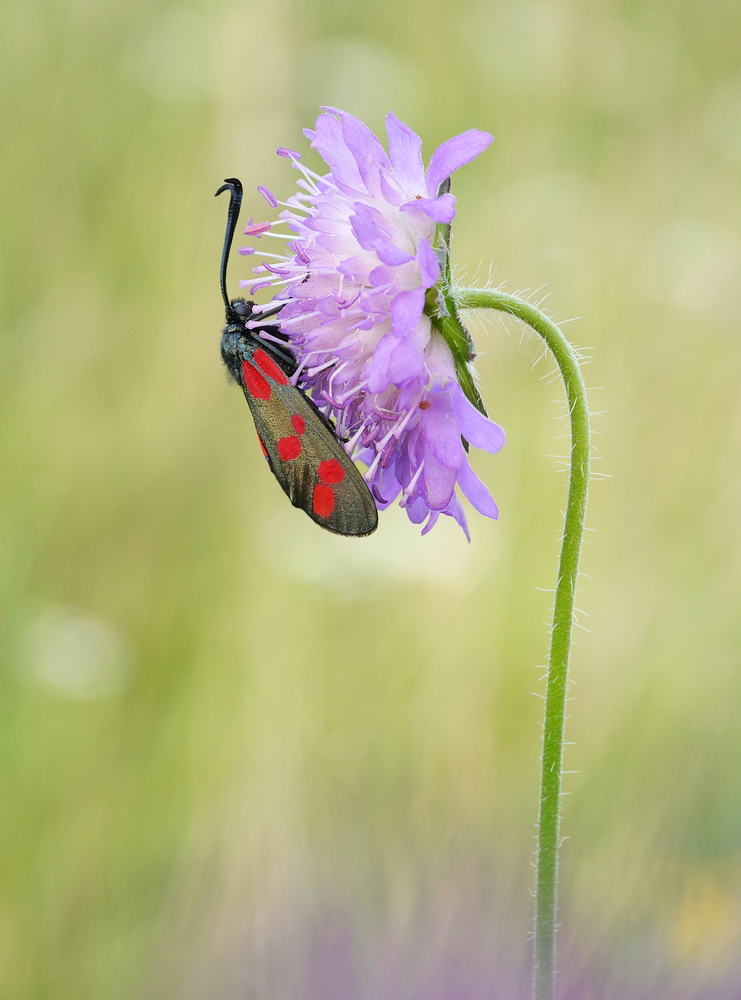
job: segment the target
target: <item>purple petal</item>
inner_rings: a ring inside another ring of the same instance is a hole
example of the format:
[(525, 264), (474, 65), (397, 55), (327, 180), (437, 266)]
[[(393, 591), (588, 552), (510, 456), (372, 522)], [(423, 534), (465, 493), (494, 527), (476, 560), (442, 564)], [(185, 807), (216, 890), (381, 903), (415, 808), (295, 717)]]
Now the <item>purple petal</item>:
[(420, 377), (424, 370), (424, 356), (412, 338), (397, 339), (393, 334), (387, 334), (380, 340), (373, 353), (371, 371), (368, 382), (368, 392), (379, 393), (386, 391), (391, 385), (399, 385), (411, 379)]
[(418, 247), (417, 260), (420, 266), (423, 287), (429, 288), (434, 286), (439, 276), (439, 266), (437, 257), (430, 244), (426, 239), (420, 238)]
[(406, 193), (401, 191), (399, 187), (394, 181), (392, 175), (385, 172), (381, 172), (380, 177), (380, 190), (383, 197), (387, 203), (395, 207), (399, 207), (406, 199)]
[(334, 234), (321, 234), (314, 240), (314, 246), (323, 248), (329, 255), (343, 256), (347, 248), (347, 240), (346, 236)]
[(346, 228), (344, 224), (341, 220), (328, 218), (326, 217), (319, 216), (307, 219), (304, 223), (304, 227), (312, 232), (339, 234), (346, 234)]
[(335, 317), (339, 316), (340, 312), (336, 298), (332, 295), (321, 299), (317, 304), (317, 310), (321, 316), (331, 316)]
[[(393, 467), (395, 471), (395, 475), (400, 484), (409, 484), (413, 475), (409, 460), (410, 442), (412, 436), (414, 436), (414, 432), (410, 435), (404, 435), (400, 442), (396, 455)], [(419, 482), (417, 483), (413, 492), (415, 496), (418, 491)]]
[(391, 353), (398, 342), (393, 336), (386, 334), (379, 342), (375, 348), (371, 360), (371, 368), (367, 388), (370, 393), (377, 393), (384, 392), (389, 386), (391, 382), (389, 371), (391, 360)]
[(390, 284), (394, 279), (395, 273), (388, 265), (379, 265), (369, 272), (368, 279), (369, 283), (375, 287), (385, 286)]
[(411, 291), (404, 291), (399, 293), (392, 299), (390, 308), (392, 329), (393, 334), (397, 337), (402, 337), (408, 334), (416, 327), (424, 308), (425, 292), (423, 288), (418, 288)]
[(388, 315), (389, 305), (389, 300), (387, 295), (383, 292), (370, 289), (360, 292), (359, 308), (364, 312), (377, 313)]
[(465, 513), (457, 497), (454, 492), (450, 502), (443, 512), (452, 517), (457, 521), (463, 530), (469, 543), (471, 541)]
[(358, 256), (345, 258), (342, 262), (337, 265), (337, 271), (350, 277), (358, 281), (364, 283), (368, 275), (371, 262), (366, 254)]
[(349, 220), (353, 233), (363, 249), (373, 249), (373, 242), (380, 239), (388, 241), (394, 235), (389, 223), (378, 209), (360, 202), (356, 202), (353, 207), (354, 211)]
[(375, 251), (382, 263), (393, 266), (409, 262), (414, 259), (413, 255), (406, 252), (394, 243), (394, 235), (389, 223), (378, 210), (370, 206), (357, 203), (354, 206), (357, 212), (349, 217), (352, 231), (361, 248)]
[(429, 515), (430, 511), (422, 496), (417, 496), (413, 502), (407, 505), (406, 509), (409, 519), (414, 523), (420, 524)]
[(425, 455), (430, 451), (439, 463), (449, 469), (457, 469), (461, 463), (464, 454), (461, 442), (459, 429), (453, 413), (449, 395), (445, 393), (429, 394), (427, 401), (429, 405), (422, 413), (422, 428), (427, 448)]
[(334, 115), (325, 113), (317, 118), (315, 133), (311, 144), (319, 153), (330, 168), (333, 180), (342, 188), (357, 192), (363, 191), (364, 185), (355, 160), (344, 140), (340, 123)]
[(381, 262), (390, 266), (397, 266), (408, 262), (414, 259), (413, 255), (407, 253), (392, 243), (380, 240), (376, 242), (374, 249), (378, 257)]
[(371, 330), (378, 321), (378, 319), (371, 316), (369, 316), (364, 319), (355, 323), (354, 325), (350, 327), (350, 330), (362, 330), (366, 331)]
[(425, 465), (423, 474), (425, 481), (427, 505), (432, 509), (443, 510), (447, 507), (453, 494), (457, 475), (457, 469), (450, 469), (438, 462), (429, 450), (425, 454)]
[(452, 194), (448, 193), (439, 197), (426, 199), (419, 197), (400, 206), (400, 211), (413, 212), (418, 211), (423, 212), (437, 223), (450, 223), (455, 216), (455, 209), (456, 199)]
[[(423, 312), (420, 317), (415, 328), (411, 333), (411, 337), (417, 346), (423, 357), (424, 367), (421, 377), (424, 382), (428, 379), (426, 351), (432, 336), (432, 329), (430, 319)], [(419, 386), (410, 387), (409, 393), (409, 397), (403, 401), (405, 405), (417, 405), (419, 398), (418, 394), (419, 390)]]
[(428, 533), (438, 520), (439, 516), (439, 512), (434, 510), (430, 512), (429, 517), (427, 523), (423, 529), (421, 533), (423, 536)]
[[(313, 276), (293, 286), (291, 290), (291, 297), (297, 299), (308, 299), (318, 297), (322, 297), (331, 293), (335, 284), (328, 276)], [(286, 316), (285, 308), (281, 315)]]
[(306, 308), (306, 304), (302, 301), (294, 299), (285, 304), (282, 309), (280, 315), (280, 320), (281, 322), (289, 318), (300, 315), (307, 311)]
[(488, 147), (493, 140), (493, 136), (488, 133), (475, 129), (471, 129), (459, 136), (450, 139), (441, 144), (432, 155), (427, 172), (426, 180), (428, 193), (433, 199), (437, 194), (439, 185), (457, 169), (471, 161)]
[(455, 366), (451, 351), (441, 334), (435, 332), (431, 334), (426, 353), (426, 362), (432, 391), (448, 391), (449, 387), (456, 384)]
[(384, 508), (394, 501), (397, 497), (402, 488), (395, 473), (395, 466), (393, 463), (387, 468), (379, 471), (374, 478), (374, 482), (382, 499), (381, 502)]
[(494, 519), (498, 518), (498, 508), (487, 488), (472, 470), (465, 456), (458, 472), (458, 484), (469, 501), (480, 513)]
[(389, 161), (386, 153), (379, 141), (372, 131), (358, 119), (350, 114), (334, 108), (325, 107), (324, 110), (340, 117), (342, 135), (347, 147), (352, 153), (366, 188), (370, 191), (379, 168), (389, 169)]
[(481, 414), (469, 401), (458, 384), (450, 386), (450, 396), (454, 413), (462, 435), (473, 446), (492, 453), (499, 451), (504, 445), (506, 440), (505, 433), (501, 427)]
[(405, 338), (396, 342), (389, 359), (388, 372), (391, 383), (398, 386), (412, 379), (420, 378), (424, 371), (424, 356), (412, 338)]
[(393, 173), (395, 179), (407, 194), (416, 194), (422, 191), (424, 182), (424, 168), (421, 156), (421, 139), (406, 125), (389, 112), (386, 119), (386, 127), (390, 160)]

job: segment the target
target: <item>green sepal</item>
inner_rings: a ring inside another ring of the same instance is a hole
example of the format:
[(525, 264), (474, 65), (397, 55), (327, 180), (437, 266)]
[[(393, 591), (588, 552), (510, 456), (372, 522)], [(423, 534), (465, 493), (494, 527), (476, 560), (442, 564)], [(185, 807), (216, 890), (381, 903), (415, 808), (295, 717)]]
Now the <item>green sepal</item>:
[[(475, 347), (471, 335), (460, 318), (454, 299), (450, 293), (451, 285), (451, 242), (452, 228), (450, 223), (440, 224), (436, 227), (435, 249), (443, 278), (439, 285), (427, 290), (424, 311), (429, 317), (434, 328), (440, 332), (451, 351), (458, 380), (467, 398), (484, 416), (488, 415), (474, 378), (471, 365), (475, 357)], [(450, 178), (446, 178), (438, 188), (438, 196), (450, 192)]]
[[(443, 303), (440, 309), (439, 301), (440, 297), (434, 289), (428, 289), (425, 310), (430, 317), (433, 327), (440, 332), (451, 351), (458, 380), (467, 398), (484, 416), (488, 416), (486, 409), (474, 379), (471, 363), (475, 357), (474, 345), (471, 335), (460, 319), (452, 299), (446, 293), (442, 295)], [(435, 304), (435, 313), (428, 310), (432, 300)]]

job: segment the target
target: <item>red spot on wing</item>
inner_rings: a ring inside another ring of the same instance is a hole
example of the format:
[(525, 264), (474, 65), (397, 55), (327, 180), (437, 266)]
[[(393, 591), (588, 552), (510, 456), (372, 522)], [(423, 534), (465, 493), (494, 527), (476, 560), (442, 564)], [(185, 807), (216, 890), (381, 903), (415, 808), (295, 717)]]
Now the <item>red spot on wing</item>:
[(306, 423), (303, 417), (298, 414), (294, 414), (291, 419), (291, 423), (293, 428), (299, 436), (304, 433)]
[(340, 463), (337, 459), (330, 459), (321, 462), (318, 469), (318, 474), (320, 481), (324, 484), (333, 484), (341, 482), (345, 476), (345, 471)]
[(264, 377), (249, 361), (245, 360), (242, 365), (242, 370), (245, 386), (247, 390), (253, 397), (265, 400), (269, 400), (271, 394), (271, 390), (270, 386)]
[(280, 438), (277, 443), (278, 453), (283, 461), (289, 461), (296, 458), (301, 453), (302, 447), (298, 437), (292, 435)]
[(322, 519), (328, 518), (333, 512), (335, 505), (335, 498), (331, 486), (320, 484), (315, 487), (313, 494), (313, 509), (315, 514)]
[(288, 379), (284, 372), (274, 360), (261, 347), (253, 354), (253, 359), (262, 371), (269, 376), (280, 385), (288, 385)]

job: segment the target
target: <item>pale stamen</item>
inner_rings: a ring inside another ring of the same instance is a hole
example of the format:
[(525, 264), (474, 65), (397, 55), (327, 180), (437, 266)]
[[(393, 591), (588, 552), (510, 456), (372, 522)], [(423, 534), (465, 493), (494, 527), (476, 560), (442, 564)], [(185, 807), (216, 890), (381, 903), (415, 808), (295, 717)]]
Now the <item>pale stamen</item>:
[(367, 420), (364, 420), (357, 431), (344, 445), (347, 454), (351, 457), (367, 425)]
[[(408, 485), (403, 490), (403, 497), (408, 498), (410, 497), (423, 470), (425, 462), (425, 459), (423, 458)], [(406, 504), (401, 505), (406, 507)]]
[(265, 231), (256, 234), (252, 232), (248, 232), (247, 228), (244, 235), (253, 235), (256, 239), (264, 236), (286, 240), (292, 240), (297, 238), (295, 233), (278, 233), (271, 231)]
[(266, 340), (280, 345), (284, 348), (291, 347), (284, 338), (277, 337), (263, 330), (258, 332), (257, 335), (261, 340)]
[[(276, 254), (260, 250), (260, 256), (266, 257), (282, 261), (288, 264), (292, 261), (283, 254)], [(239, 253), (244, 255), (257, 253), (256, 248), (246, 247), (239, 247)]]
[[(289, 380), (294, 386), (297, 385), (302, 372), (308, 363), (309, 357), (319, 354), (323, 354), (327, 352), (323, 349), (308, 351), (303, 354), (297, 369)], [(305, 317), (299, 317), (303, 319)], [(283, 327), (286, 324), (282, 324)]]
[(330, 360), (313, 368), (307, 368), (306, 372), (306, 376), (312, 378), (336, 364), (335, 359)]
[(372, 475), (376, 470), (383, 456), (384, 450), (393, 437), (399, 437), (414, 413), (414, 409), (410, 408), (407, 412), (403, 414), (392, 428), (376, 446), (377, 453), (371, 466), (366, 474), (366, 479), (372, 478)]
[(297, 185), (308, 192), (314, 197), (319, 196), (319, 191), (315, 184), (303, 178), (299, 178), (297, 181)]
[(367, 386), (369, 379), (365, 379), (357, 384), (348, 392), (338, 397), (334, 404), (339, 408), (345, 406), (350, 399), (361, 391)]

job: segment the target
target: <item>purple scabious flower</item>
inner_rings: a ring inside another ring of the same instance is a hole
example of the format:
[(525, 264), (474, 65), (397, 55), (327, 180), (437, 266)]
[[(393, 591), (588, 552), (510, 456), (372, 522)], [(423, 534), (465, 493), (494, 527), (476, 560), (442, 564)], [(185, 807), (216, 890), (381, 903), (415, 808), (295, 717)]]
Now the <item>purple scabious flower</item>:
[(297, 192), (282, 203), (265, 187), (257, 188), (272, 208), (285, 205), (279, 217), (291, 233), (276, 232), (276, 223), (249, 224), (244, 233), (255, 238), (273, 236), (285, 241), (280, 254), (262, 254), (251, 247), (240, 248), (241, 254), (258, 254), (265, 259), (253, 269), (259, 280), (239, 282), (253, 294), (264, 286), (277, 289), (271, 303), (254, 309), (274, 314), (248, 323), (251, 328), (279, 324), (299, 364), (293, 379), (335, 423), (350, 455), (367, 464), (366, 479), (381, 510), (397, 499), (413, 523), (425, 522), (424, 535), (443, 513), (455, 518), (469, 537), (465, 514), (456, 492), (456, 484), (476, 509), (488, 517), (498, 517), (496, 503), (468, 464), (468, 444), (496, 453), (505, 442), (504, 430), (488, 419), (471, 376), (472, 344), (449, 296), (449, 226), (455, 214), (455, 198), (449, 192), (449, 176), (488, 147), (493, 136), (473, 129), (438, 146), (425, 172), (419, 137), (391, 113), (387, 117), (388, 155), (375, 135), (354, 116), (329, 107), (305, 133), (330, 169), (323, 177), (301, 164), (299, 152), (278, 149), (302, 173)]

